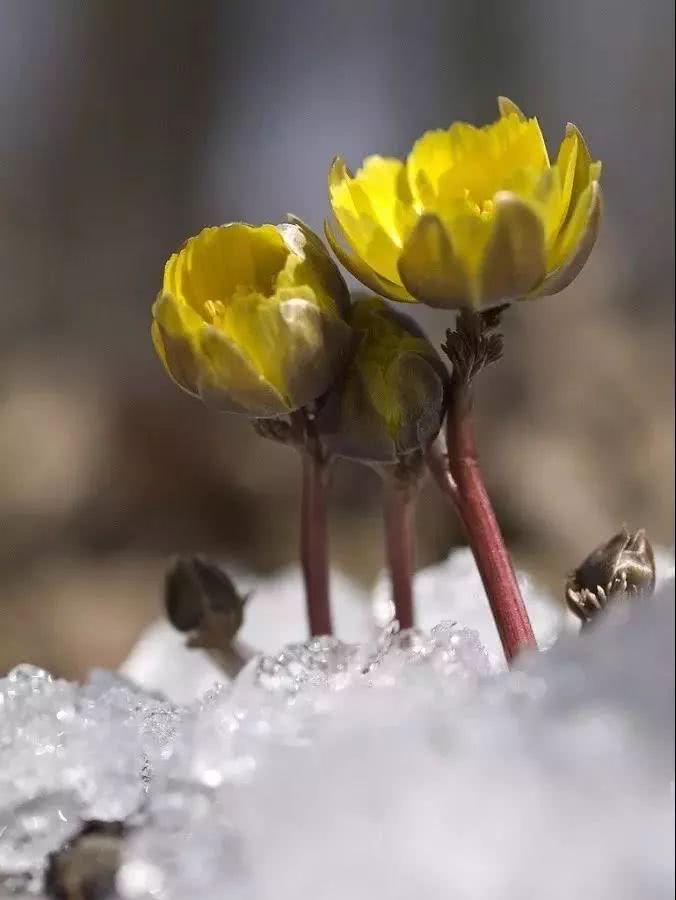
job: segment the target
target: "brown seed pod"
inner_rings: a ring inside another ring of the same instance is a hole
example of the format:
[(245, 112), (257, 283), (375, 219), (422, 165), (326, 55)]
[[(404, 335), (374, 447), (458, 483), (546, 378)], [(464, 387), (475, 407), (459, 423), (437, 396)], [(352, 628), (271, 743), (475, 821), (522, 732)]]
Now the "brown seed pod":
[(178, 558), (165, 575), (165, 606), (169, 620), (177, 630), (189, 633), (188, 646), (220, 650), (228, 649), (242, 624), (246, 597), (241, 595), (225, 571), (215, 563), (198, 556)]

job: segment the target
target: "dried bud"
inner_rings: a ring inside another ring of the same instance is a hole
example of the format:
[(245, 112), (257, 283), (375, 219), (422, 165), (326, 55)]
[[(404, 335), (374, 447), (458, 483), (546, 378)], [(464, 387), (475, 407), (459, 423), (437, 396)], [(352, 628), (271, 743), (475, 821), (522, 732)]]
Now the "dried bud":
[(447, 372), (438, 354), (412, 319), (394, 310), (384, 301), (375, 297), (362, 297), (351, 306), (348, 319), (356, 335), (356, 348), (343, 376), (327, 396), (316, 418), (317, 433), (330, 453), (367, 462), (395, 463), (402, 457), (424, 448), (438, 433), (444, 413)]
[(595, 549), (571, 575), (566, 585), (566, 600), (571, 611), (586, 625), (612, 600), (628, 597), (646, 596), (652, 594), (655, 584), (655, 562), (652, 548), (643, 529), (630, 533), (625, 528), (608, 541)]
[(178, 559), (167, 573), (165, 580), (165, 604), (168, 618), (177, 630), (191, 633), (188, 639), (188, 646), (219, 650), (227, 650), (243, 622), (243, 613), (246, 597), (242, 597), (227, 574), (216, 564), (196, 556)]

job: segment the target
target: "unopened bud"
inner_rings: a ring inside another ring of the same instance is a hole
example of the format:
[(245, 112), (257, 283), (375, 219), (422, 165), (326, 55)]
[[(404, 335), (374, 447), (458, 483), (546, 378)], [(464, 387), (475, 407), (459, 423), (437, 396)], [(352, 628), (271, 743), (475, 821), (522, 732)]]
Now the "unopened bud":
[(648, 596), (653, 592), (655, 584), (655, 566), (654, 553), (643, 529), (631, 533), (624, 529), (608, 541), (595, 549), (582, 563), (569, 578), (566, 587), (566, 600), (571, 611), (586, 625), (611, 601), (628, 597)]
[(230, 578), (220, 566), (197, 556), (178, 559), (167, 572), (165, 580), (165, 606), (169, 620), (176, 629), (182, 632), (189, 632), (188, 645), (212, 650), (225, 650), (230, 648), (232, 641), (242, 624), (245, 598), (241, 596)]
[(350, 308), (348, 319), (356, 337), (356, 348), (343, 376), (328, 394), (317, 416), (316, 425), (319, 436), (330, 453), (367, 462), (397, 463), (400, 458), (424, 449), (438, 434), (444, 413), (447, 372), (438, 354), (412, 319), (394, 310), (378, 297), (361, 297)]

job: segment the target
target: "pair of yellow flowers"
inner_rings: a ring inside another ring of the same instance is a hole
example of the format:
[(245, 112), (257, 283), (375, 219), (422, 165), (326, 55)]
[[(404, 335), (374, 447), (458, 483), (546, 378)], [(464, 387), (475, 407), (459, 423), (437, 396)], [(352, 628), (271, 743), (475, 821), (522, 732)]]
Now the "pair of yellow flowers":
[[(152, 341), (168, 372), (182, 388), (223, 409), (256, 417), (277, 417), (307, 405), (334, 388), (341, 397), (329, 399), (327, 432), (342, 433), (347, 455), (363, 455), (360, 437), (370, 427), (370, 456), (377, 458), (393, 438), (400, 453), (425, 438), (425, 416), (437, 395), (443, 394), (444, 369), (434, 350), (412, 323), (375, 297), (350, 303), (349, 290), (318, 236), (293, 217), (287, 224), (258, 226), (236, 223), (203, 229), (167, 261), (162, 289), (153, 307)], [(325, 235), (339, 261), (366, 287), (390, 300), (456, 310), (465, 307), (482, 310), (514, 300), (555, 293), (567, 286), (583, 267), (594, 243), (601, 215), (600, 164), (592, 160), (580, 132), (569, 124), (555, 161), (551, 164), (537, 119), (527, 117), (510, 101), (500, 97), (498, 121), (480, 128), (463, 123), (423, 134), (404, 161), (372, 155), (353, 176), (338, 158), (329, 171), (329, 198), (348, 247), (342, 246), (328, 222)], [(362, 418), (350, 439), (345, 419)], [(376, 427), (367, 420), (374, 409), (382, 421)], [(401, 404), (402, 391), (410, 404)]]

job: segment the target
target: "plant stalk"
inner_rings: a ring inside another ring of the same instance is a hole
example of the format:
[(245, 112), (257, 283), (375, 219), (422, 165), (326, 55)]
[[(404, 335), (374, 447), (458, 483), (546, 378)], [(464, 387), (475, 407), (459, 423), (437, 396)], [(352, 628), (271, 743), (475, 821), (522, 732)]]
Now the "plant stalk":
[(417, 489), (416, 484), (401, 479), (394, 475), (385, 476), (384, 494), (384, 516), (386, 553), (396, 618), (402, 630), (412, 628), (415, 622), (413, 600), (413, 579), (415, 560), (414, 518)]
[(480, 472), (472, 416), (472, 394), (470, 384), (459, 382), (452, 385), (446, 425), (449, 470), (455, 486), (457, 508), (465, 528), (484, 586), (508, 664), (523, 650), (537, 646), (512, 565)]
[(327, 497), (328, 467), (326, 462), (310, 449), (306, 448), (302, 452), (302, 485), (300, 551), (306, 596), (306, 605), (310, 636), (327, 635), (332, 634), (329, 587), (329, 567), (327, 513)]

